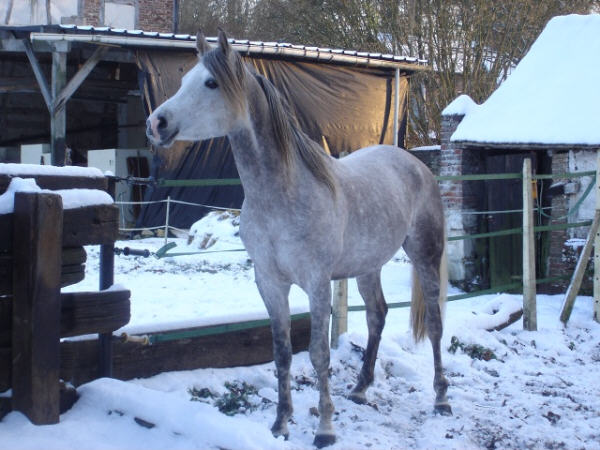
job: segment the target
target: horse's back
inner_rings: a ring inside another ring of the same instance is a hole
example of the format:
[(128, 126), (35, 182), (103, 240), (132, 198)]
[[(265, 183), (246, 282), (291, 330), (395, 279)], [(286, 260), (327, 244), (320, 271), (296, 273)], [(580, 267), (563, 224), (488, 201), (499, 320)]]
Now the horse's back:
[[(435, 179), (427, 167), (415, 157), (406, 151), (396, 147), (380, 145), (361, 149), (338, 161), (336, 168), (347, 215), (343, 242), (344, 248), (340, 260), (340, 273), (358, 274), (358, 265), (372, 270), (388, 261), (403, 244), (408, 234), (414, 230), (414, 223), (423, 213), (436, 215), (442, 214), (438, 188)], [(359, 263), (354, 268), (352, 262)]]

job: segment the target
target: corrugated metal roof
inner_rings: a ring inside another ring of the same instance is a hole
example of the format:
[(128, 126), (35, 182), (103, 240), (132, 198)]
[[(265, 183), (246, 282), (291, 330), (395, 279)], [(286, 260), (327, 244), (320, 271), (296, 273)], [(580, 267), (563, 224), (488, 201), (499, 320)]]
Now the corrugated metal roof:
[[(78, 25), (50, 25), (35, 27), (0, 27), (4, 29), (10, 28), (14, 30), (29, 31), (32, 40), (57, 41), (61, 40), (83, 42), (102, 42), (131, 47), (188, 48), (195, 48), (196, 37), (188, 34), (161, 33), (159, 32)], [(381, 53), (362, 52), (354, 50), (324, 48), (278, 42), (269, 42), (234, 39), (229, 39), (230, 43), (236, 50), (252, 55), (276, 55), (297, 59), (316, 60), (323, 62), (385, 67), (389, 68), (398, 67), (408, 70), (421, 70), (426, 68), (427, 61), (412, 57)], [(207, 37), (208, 42), (217, 42), (215, 37)]]

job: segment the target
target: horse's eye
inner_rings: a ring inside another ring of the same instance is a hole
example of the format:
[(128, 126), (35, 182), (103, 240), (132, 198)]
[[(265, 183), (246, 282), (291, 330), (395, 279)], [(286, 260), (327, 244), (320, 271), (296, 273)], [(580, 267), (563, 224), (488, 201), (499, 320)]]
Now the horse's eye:
[(212, 78), (210, 78), (205, 81), (205, 86), (211, 89), (216, 89), (218, 86), (217, 82)]

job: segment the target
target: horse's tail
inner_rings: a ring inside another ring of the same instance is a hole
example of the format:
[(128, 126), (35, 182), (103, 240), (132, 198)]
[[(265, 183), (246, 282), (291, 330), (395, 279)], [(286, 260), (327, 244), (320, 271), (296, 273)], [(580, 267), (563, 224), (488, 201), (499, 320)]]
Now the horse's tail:
[[(425, 311), (426, 309), (424, 295), (420, 281), (413, 265), (412, 276), (412, 286), (411, 309), (410, 311), (413, 336), (416, 342), (422, 341), (426, 334)], [(448, 272), (447, 267), (447, 240), (444, 232), (444, 247), (440, 262), (439, 272), (440, 274), (440, 286), (438, 302), (442, 318), (443, 318), (447, 293)]]

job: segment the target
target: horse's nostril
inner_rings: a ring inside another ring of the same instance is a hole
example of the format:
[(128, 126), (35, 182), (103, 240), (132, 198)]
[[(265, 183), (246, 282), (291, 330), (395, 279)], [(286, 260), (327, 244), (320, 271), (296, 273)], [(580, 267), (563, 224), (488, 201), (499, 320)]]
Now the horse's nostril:
[(163, 116), (159, 116), (158, 119), (157, 129), (163, 129), (167, 127), (168, 123), (165, 117)]

